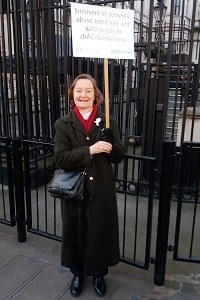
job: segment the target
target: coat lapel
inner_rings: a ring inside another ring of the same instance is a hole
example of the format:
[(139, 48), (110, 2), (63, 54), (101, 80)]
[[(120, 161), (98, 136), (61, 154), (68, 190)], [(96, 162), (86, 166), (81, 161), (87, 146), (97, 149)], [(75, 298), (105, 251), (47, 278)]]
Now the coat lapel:
[[(80, 131), (86, 136), (88, 135), (88, 133), (85, 128), (83, 124), (81, 122), (75, 115), (74, 111), (71, 111), (69, 115), (66, 117), (65, 121), (67, 122), (71, 122), (73, 127)], [(95, 121), (98, 118), (102, 119), (100, 120), (98, 127), (97, 125), (94, 121), (92, 125), (92, 126), (89, 133), (91, 134), (96, 132), (99, 131), (104, 128), (105, 124), (105, 117), (103, 113), (99, 111), (98, 112), (94, 120)]]
[(78, 118), (74, 117), (73, 120), (72, 126), (80, 131), (85, 135), (89, 135), (88, 134), (84, 126)]

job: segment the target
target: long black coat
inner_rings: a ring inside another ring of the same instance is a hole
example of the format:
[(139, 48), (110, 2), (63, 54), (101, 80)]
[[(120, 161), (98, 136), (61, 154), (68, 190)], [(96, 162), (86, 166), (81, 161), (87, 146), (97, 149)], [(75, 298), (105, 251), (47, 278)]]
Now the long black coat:
[(100, 140), (100, 130), (105, 121), (104, 113), (98, 112), (97, 117), (102, 118), (98, 127), (94, 122), (89, 134), (84, 128), (80, 120), (79, 121), (72, 110), (69, 114), (58, 119), (55, 124), (56, 133), (54, 138), (55, 146), (55, 161), (56, 165), (66, 170), (79, 170), (86, 166), (87, 170), (84, 199), (80, 202), (61, 200), (61, 207), (63, 228), (62, 237), (61, 264), (66, 267), (82, 266), (85, 275), (94, 275), (101, 271), (108, 266), (112, 266), (118, 263), (120, 258), (119, 249), (119, 242), (118, 219), (115, 185), (115, 180), (111, 163), (119, 163), (124, 158), (124, 149), (120, 140), (117, 126), (113, 118), (110, 118), (110, 126), (113, 130), (114, 140), (112, 152), (109, 154), (98, 154), (91, 156), (89, 152), (89, 146)]

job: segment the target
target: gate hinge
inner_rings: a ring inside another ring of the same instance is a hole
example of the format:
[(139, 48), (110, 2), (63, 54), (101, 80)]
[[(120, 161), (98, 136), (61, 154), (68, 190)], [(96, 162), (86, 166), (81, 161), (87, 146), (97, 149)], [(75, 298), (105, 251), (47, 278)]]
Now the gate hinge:
[(169, 252), (175, 251), (174, 250), (174, 246), (173, 245), (169, 245), (167, 249)]
[(151, 264), (155, 264), (155, 259), (156, 258), (152, 257), (150, 259), (149, 257), (149, 261)]
[(174, 157), (181, 157), (182, 153), (180, 152), (175, 152), (174, 155)]

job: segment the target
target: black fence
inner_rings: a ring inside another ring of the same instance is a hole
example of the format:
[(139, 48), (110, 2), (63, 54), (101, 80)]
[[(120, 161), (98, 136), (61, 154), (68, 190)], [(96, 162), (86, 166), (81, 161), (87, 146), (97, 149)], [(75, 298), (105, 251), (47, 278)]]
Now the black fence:
[[(174, 259), (199, 262), (198, 251), (199, 241), (197, 229), (199, 222), (199, 128), (200, 103), (199, 88), (200, 67), (199, 60), (199, 23), (196, 18), (198, 8), (196, 0), (191, 1), (191, 9), (187, 9), (187, 1), (183, 1), (178, 18), (174, 0), (168, 1), (167, 13), (164, 17), (162, 1), (158, 1), (157, 7), (161, 8), (159, 21), (154, 18), (155, 5), (154, 1), (126, 1), (90, 0), (83, 3), (135, 10), (135, 60), (109, 60), (109, 73), (110, 111), (117, 121), (126, 151), (126, 158), (120, 165), (114, 167), (115, 171), (120, 222), (121, 260), (128, 263), (147, 269), (150, 262), (155, 262), (156, 268), (155, 282), (162, 285), (166, 259), (166, 251), (171, 250), (175, 251)], [(69, 112), (68, 87), (75, 76), (81, 73), (89, 73), (95, 77), (101, 90), (104, 91), (103, 70), (103, 59), (85, 58), (74, 58), (72, 51), (70, 13), (70, 1), (66, 0), (59, 1), (47, 0), (5, 0), (0, 3), (0, 177), (1, 186), (0, 222), (12, 226), (17, 225), (18, 239), (21, 243), (26, 240), (26, 230), (57, 240), (61, 239), (60, 216), (60, 203), (47, 194), (47, 185), (54, 171), (53, 158), (53, 140), (55, 119)], [(167, 245), (169, 224), (165, 222), (164, 232), (158, 231), (156, 237), (158, 246), (155, 258), (150, 256), (150, 241), (153, 240), (151, 229), (155, 220), (152, 218), (153, 200), (158, 206), (158, 219), (169, 220), (169, 211), (172, 198), (177, 204), (177, 216), (175, 245)], [(185, 228), (191, 226), (189, 255), (182, 255), (182, 237)], [(189, 223), (184, 224), (184, 210), (191, 211)], [(173, 174), (164, 163), (163, 156), (173, 164)], [(163, 188), (163, 177), (170, 183)], [(165, 139), (175, 148), (166, 147)], [(185, 142), (193, 142), (197, 144), (190, 144), (185, 148)], [(162, 260), (158, 259), (162, 248)], [(141, 218), (141, 213), (147, 217)]]
[[(198, 262), (200, 261), (199, 246), (199, 242), (197, 239), (199, 228), (200, 221), (199, 214), (200, 202), (199, 198), (200, 172), (200, 143), (191, 143), (185, 142), (183, 145), (181, 165), (180, 166), (180, 172), (178, 200), (177, 212), (176, 227), (176, 231), (174, 249), (174, 259), (182, 261)], [(188, 209), (188, 205), (190, 205), (191, 214), (190, 219), (185, 217)], [(187, 241), (184, 241), (183, 235), (184, 237), (183, 231), (188, 232), (188, 237)], [(191, 164), (195, 159), (195, 168), (191, 169)], [(180, 246), (184, 243), (182, 242), (186, 243), (184, 247)]]
[[(142, 1), (115, 1), (101, 0), (97, 1), (83, 1), (87, 4), (109, 6), (114, 8), (135, 9), (135, 60), (109, 60), (109, 74), (110, 110), (116, 119), (127, 150), (129, 146), (138, 147), (141, 155), (157, 156), (157, 166), (160, 167), (162, 149), (160, 141), (165, 139), (176, 140), (178, 148), (185, 141), (199, 141), (197, 121), (199, 113), (199, 42), (198, 25), (195, 18), (197, 10), (196, 1), (192, 1), (191, 7), (192, 15), (187, 9), (187, 0), (182, 4), (182, 11), (177, 20), (174, 0), (169, 1), (166, 16), (162, 12), (162, 1), (158, 1), (159, 5), (155, 6), (155, 1), (151, 0), (146, 3)], [(0, 135), (13, 138), (19, 137), (23, 139), (40, 140), (51, 142), (54, 134), (54, 123), (57, 118), (70, 110), (68, 99), (68, 87), (75, 76), (81, 73), (89, 73), (95, 77), (102, 91), (104, 90), (103, 69), (103, 59), (73, 57), (71, 36), (70, 7), (70, 1), (65, 0), (59, 1), (46, 0), (42, 1), (6, 0), (0, 4), (1, 33), (0, 48), (1, 52), (0, 69), (0, 109), (1, 113), (0, 122)], [(154, 9), (161, 6), (160, 20), (155, 19)], [(185, 16), (183, 11), (187, 11), (189, 15)]]
[[(165, 268), (167, 251), (174, 251), (174, 259), (199, 263), (198, 247), (199, 243), (199, 177), (199, 163), (193, 173), (193, 187), (188, 180), (188, 170), (195, 155), (196, 161), (200, 159), (200, 145), (196, 143), (184, 143), (183, 152), (175, 153), (175, 142), (165, 141), (163, 145), (163, 157), (160, 171), (156, 170), (156, 158), (137, 155), (126, 154), (124, 161), (117, 166), (113, 165), (116, 175), (116, 186), (118, 206), (120, 237), (121, 261), (125, 263), (145, 269), (149, 268), (150, 263), (155, 263), (155, 283), (159, 285), (164, 284)], [(47, 190), (55, 168), (53, 157), (53, 144), (35, 141), (1, 138), (1, 171), (0, 175), (1, 187), (1, 208), (0, 223), (17, 226), (18, 242), (25, 242), (27, 232), (32, 233), (61, 242), (61, 218), (60, 201), (51, 197)], [(176, 227), (174, 245), (168, 245), (171, 196), (174, 187), (178, 192)], [(177, 157), (179, 161), (179, 183), (175, 187), (173, 181), (173, 174)], [(191, 201), (184, 201), (188, 194), (192, 195)], [(152, 256), (152, 245), (156, 248), (156, 252)], [(187, 230), (187, 239), (184, 235)], [(190, 243), (185, 244), (190, 238)]]
[[(47, 191), (48, 185), (53, 175), (55, 168), (53, 157), (53, 144), (25, 140), (23, 144), (19, 138), (11, 142), (11, 148), (8, 144), (6, 151), (12, 153), (12, 157), (11, 162), (13, 166), (10, 170), (13, 178), (15, 193), (15, 197), (11, 196), (12, 203), (8, 202), (10, 198), (7, 196), (7, 204), (3, 203), (5, 210), (13, 207), (14, 213), (9, 219), (16, 220), (18, 236), (18, 241), (23, 242), (26, 240), (26, 231), (55, 240), (61, 241), (61, 219), (60, 200), (52, 197)], [(118, 193), (118, 207), (120, 231), (121, 261), (143, 268), (148, 269), (150, 261), (150, 253), (152, 222), (155, 175), (155, 158), (132, 155), (126, 155), (123, 163), (119, 166), (118, 177), (116, 180), (116, 189)], [(141, 172), (145, 166), (148, 166), (150, 180), (145, 182)], [(3, 188), (2, 193), (4, 196), (4, 190), (9, 182), (4, 182), (5, 173), (1, 178)], [(6, 222), (3, 217), (0, 222)], [(143, 190), (143, 194), (141, 196), (141, 190)]]

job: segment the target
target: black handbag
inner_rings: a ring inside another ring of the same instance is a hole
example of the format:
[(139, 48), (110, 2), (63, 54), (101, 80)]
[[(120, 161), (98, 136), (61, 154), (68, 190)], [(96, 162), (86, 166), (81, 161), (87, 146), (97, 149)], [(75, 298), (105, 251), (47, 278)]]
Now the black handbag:
[(56, 198), (60, 198), (64, 199), (69, 200), (73, 199), (80, 200), (83, 198), (84, 186), (84, 181), (86, 173), (86, 170), (78, 172), (72, 171), (66, 171), (62, 169), (57, 169), (54, 173), (53, 179), (51, 181), (48, 187), (48, 191), (50, 195)]

